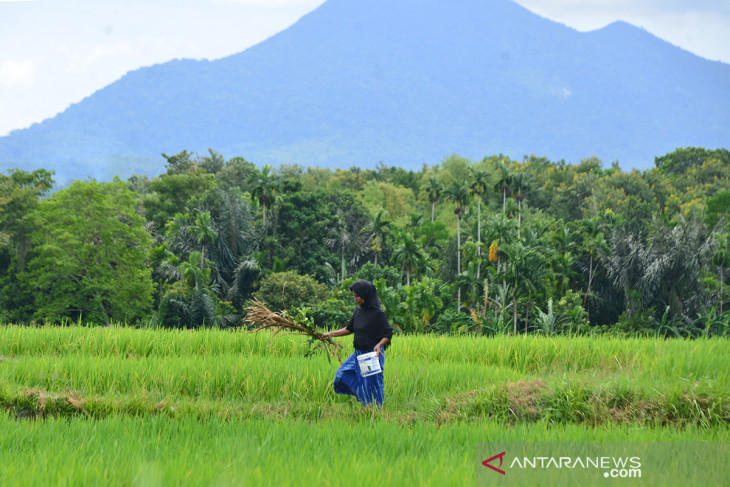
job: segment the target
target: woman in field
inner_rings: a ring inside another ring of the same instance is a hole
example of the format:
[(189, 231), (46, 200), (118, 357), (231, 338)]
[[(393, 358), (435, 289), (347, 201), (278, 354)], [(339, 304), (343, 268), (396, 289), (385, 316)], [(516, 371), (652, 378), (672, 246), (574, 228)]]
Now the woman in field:
[(373, 284), (365, 280), (359, 280), (349, 287), (358, 306), (354, 311), (349, 324), (344, 328), (324, 334), (324, 339), (354, 334), (354, 345), (355, 351), (341, 366), (336, 373), (333, 385), (336, 393), (356, 396), (357, 400), (367, 407), (374, 399), (380, 407), (384, 400), (384, 380), (383, 373), (362, 377), (356, 356), (366, 353), (376, 352), (382, 370), (384, 371), (384, 352), (392, 337), (393, 330), (380, 306), (376, 288)]

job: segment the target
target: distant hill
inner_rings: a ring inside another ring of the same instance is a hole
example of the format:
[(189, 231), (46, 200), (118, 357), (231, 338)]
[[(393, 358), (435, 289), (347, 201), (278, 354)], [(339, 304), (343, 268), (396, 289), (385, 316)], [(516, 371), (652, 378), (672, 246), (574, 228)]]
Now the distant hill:
[(727, 147), (730, 140), (730, 65), (700, 58), (627, 23), (619, 22), (586, 34), (538, 16), (507, 0), (330, 0), (286, 30), (241, 53), (215, 61), (176, 60), (134, 71), (51, 119), (0, 138), (0, 169), (45, 167), (57, 170), (60, 179), (93, 177), (104, 179), (136, 173), (159, 174), (163, 169), (162, 151), (171, 154), (186, 150), (205, 154), (210, 147), (228, 157), (241, 156), (258, 164), (281, 163), (336, 167), (372, 167), (379, 162), (409, 168), (435, 164), (452, 152), (475, 159), (500, 152), (519, 159), (530, 153), (573, 162), (595, 154), (607, 164), (617, 159), (623, 169), (652, 167), (654, 157), (684, 146)]

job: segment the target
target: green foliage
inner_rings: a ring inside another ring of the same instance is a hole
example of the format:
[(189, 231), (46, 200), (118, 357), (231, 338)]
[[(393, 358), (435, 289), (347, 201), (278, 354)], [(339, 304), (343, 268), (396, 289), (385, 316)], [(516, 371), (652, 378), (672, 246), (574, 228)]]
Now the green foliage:
[(619, 333), (625, 336), (646, 336), (653, 335), (658, 327), (658, 323), (655, 317), (655, 313), (653, 309), (644, 309), (637, 312), (635, 311), (630, 314), (627, 312), (622, 313), (617, 323), (611, 327), (611, 331), (615, 333)]
[(217, 183), (214, 176), (201, 171), (193, 172), (175, 173), (161, 176), (153, 179), (150, 184), (151, 192), (143, 198), (143, 205), (146, 218), (154, 223), (158, 229), (163, 229), (168, 221), (173, 218), (175, 214), (181, 212), (186, 209), (195, 208), (197, 204), (207, 193), (215, 188)]
[(0, 316), (13, 320), (24, 320), (32, 311), (33, 295), (20, 284), (18, 276), (25, 271), (27, 255), (31, 247), (30, 234), (34, 227), (28, 217), (37, 206), (40, 198), (45, 197), (50, 191), (53, 185), (53, 173), (39, 168), (32, 172), (12, 170), (6, 175), (0, 175)]
[[(315, 192), (300, 192), (282, 195), (278, 204), (276, 233), (275, 254), (285, 262), (290, 269), (302, 274), (311, 275), (321, 282), (329, 282), (335, 273), (339, 276), (344, 261), (347, 275), (348, 269), (357, 269), (356, 264), (366, 258), (369, 251), (366, 234), (361, 235), (360, 230), (367, 225), (368, 219), (366, 211), (354, 193), (346, 191), (326, 191), (321, 189)], [(330, 238), (333, 246), (328, 246), (324, 240)]]
[(355, 306), (353, 302), (351, 292), (337, 291), (333, 295), (329, 296), (325, 299), (314, 302), (310, 305), (310, 310), (312, 318), (317, 327), (327, 329), (340, 329), (348, 324)]
[(546, 335), (567, 335), (584, 334), (589, 332), (590, 328), (586, 311), (581, 304), (581, 297), (575, 292), (569, 291), (566, 295), (560, 298), (553, 307), (553, 298), (549, 298), (547, 304), (545, 311), (536, 306), (535, 308), (536, 316), (536, 325), (537, 331)]
[(730, 191), (725, 190), (720, 192), (714, 196), (706, 200), (705, 213), (705, 223), (708, 229), (714, 229), (718, 222), (724, 217), (726, 227), (730, 227)]
[(22, 282), (35, 296), (35, 311), (33, 318), (40, 321), (56, 322), (63, 317), (75, 318), (80, 317), (91, 323), (104, 324), (113, 321), (134, 323), (151, 310), (153, 286), (149, 270), (145, 265), (147, 253), (153, 242), (145, 230), (143, 218), (137, 214), (134, 196), (118, 178), (113, 183), (77, 182), (40, 203), (30, 216), (34, 229), (31, 239), (35, 246), (28, 262), (28, 272), (22, 275)]
[(286, 309), (292, 310), (297, 307), (311, 307), (315, 304), (326, 299), (327, 295), (326, 287), (308, 276), (300, 275), (293, 271), (288, 271), (277, 273), (273, 273), (265, 277), (261, 282), (259, 290), (255, 293), (255, 297), (273, 311), (277, 312)]
[(409, 286), (411, 282), (411, 274), (416, 273), (425, 267), (427, 260), (427, 256), (414, 237), (410, 233), (404, 232), (400, 232), (397, 237), (397, 243), (392, 256), (393, 263), (406, 273), (406, 281)]
[(443, 309), (444, 301), (447, 297), (445, 285), (439, 280), (426, 277), (413, 285), (404, 287), (405, 297), (400, 304), (400, 308), (401, 322), (404, 324), (403, 329), (413, 331), (429, 330), (432, 321), (437, 314)]
[(386, 286), (394, 288), (404, 285), (404, 276), (397, 268), (389, 266), (377, 266), (369, 262), (364, 264), (356, 274), (352, 278), (352, 282), (363, 279), (374, 283), (377, 281), (383, 281)]
[(393, 236), (391, 228), (393, 223), (387, 218), (387, 211), (383, 209), (379, 209), (375, 215), (368, 224), (359, 231), (361, 235), (365, 234), (368, 240), (366, 244), (375, 255), (375, 265), (377, 265), (378, 256), (389, 243)]
[(433, 330), (437, 332), (459, 335), (460, 334), (464, 334), (477, 330), (479, 323), (475, 322), (472, 316), (463, 312), (457, 312), (456, 310), (449, 307), (439, 314), (433, 326)]
[[(146, 227), (154, 242), (131, 246), (131, 250), (155, 248), (135, 268), (154, 278), (156, 315), (144, 316), (144, 322), (173, 327), (223, 326), (239, 319), (247, 299), (263, 292), (273, 308), (281, 308), (283, 281), (273, 286), (264, 276), (292, 271), (332, 290), (307, 304), (316, 322), (327, 328), (348, 319), (353, 305), (346, 289), (355, 277), (383, 283), (383, 304), (403, 331), (429, 330), (497, 334), (509, 331), (575, 333), (606, 331), (619, 319), (616, 332), (690, 336), (724, 334), (727, 315), (728, 275), (723, 244), (714, 241), (727, 233), (727, 200), (730, 172), (726, 149), (687, 148), (659, 158), (656, 170), (622, 172), (615, 162), (607, 170), (596, 156), (573, 165), (532, 155), (519, 162), (498, 154), (475, 162), (454, 154), (432, 167), (413, 172), (380, 164), (374, 169), (320, 169), (294, 165), (257, 167), (239, 156), (227, 161), (213, 150), (201, 156), (186, 151), (167, 157), (167, 173), (155, 178), (132, 176), (125, 185), (138, 195), (123, 211), (137, 215), (133, 225)], [(37, 286), (49, 289), (45, 268), (69, 273), (69, 236), (61, 232), (44, 235), (35, 209), (50, 190), (51, 173), (14, 171), (0, 180), (0, 318), (21, 321), (56, 315)], [(67, 313), (53, 319), (77, 321), (77, 316), (109, 307), (103, 303), (81, 303), (71, 277), (52, 286)], [(121, 249), (104, 272), (117, 272), (125, 255)], [(110, 319), (102, 313), (93, 318), (100, 323)], [(34, 269), (26, 268), (29, 257), (34, 259)]]
[(180, 280), (167, 287), (160, 301), (158, 316), (160, 326), (170, 328), (224, 327), (233, 325), (237, 320), (236, 311), (232, 303), (219, 300), (210, 287), (211, 268), (204, 266), (201, 253), (196, 251), (190, 254), (188, 261), (180, 263), (177, 269)]
[(164, 153), (161, 154), (166, 160), (167, 175), (182, 174), (187, 173), (192, 171), (196, 164), (192, 157), (194, 155), (186, 151), (188, 150), (184, 150), (177, 154), (170, 156)]
[(216, 179), (224, 190), (229, 191), (250, 192), (252, 187), (249, 183), (252, 174), (256, 170), (256, 166), (252, 163), (247, 161), (241, 157), (234, 157), (227, 162), (222, 170), (216, 173)]
[(425, 277), (419, 282), (405, 286), (399, 285), (391, 286), (383, 279), (372, 281), (376, 286), (383, 309), (389, 317), (389, 322), (402, 331), (409, 332), (434, 331), (434, 321), (443, 308), (445, 303), (450, 297), (451, 289), (438, 279)]
[(667, 174), (684, 174), (692, 167), (701, 165), (706, 161), (710, 159), (716, 159), (720, 161), (725, 165), (730, 165), (730, 151), (723, 149), (710, 150), (696, 147), (690, 147), (686, 148), (679, 148), (671, 153), (655, 158), (655, 165), (661, 171)]
[(369, 184), (364, 187), (362, 191), (363, 201), (371, 214), (376, 215), (380, 209), (385, 210), (390, 217), (397, 222), (404, 223), (409, 215), (415, 210), (415, 198), (413, 190), (385, 182), (380, 182), (373, 184)]

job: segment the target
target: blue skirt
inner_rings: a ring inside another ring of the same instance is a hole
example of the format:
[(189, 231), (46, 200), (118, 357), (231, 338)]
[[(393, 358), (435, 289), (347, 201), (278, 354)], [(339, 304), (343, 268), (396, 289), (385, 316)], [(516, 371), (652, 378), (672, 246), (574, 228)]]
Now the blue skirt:
[(366, 406), (375, 400), (379, 406), (382, 406), (384, 399), (384, 359), (385, 347), (382, 347), (379, 359), (380, 365), (383, 373), (376, 374), (364, 377), (361, 374), (357, 359), (357, 356), (367, 352), (356, 350), (340, 367), (336, 373), (333, 384), (335, 393), (355, 396), (359, 402)]

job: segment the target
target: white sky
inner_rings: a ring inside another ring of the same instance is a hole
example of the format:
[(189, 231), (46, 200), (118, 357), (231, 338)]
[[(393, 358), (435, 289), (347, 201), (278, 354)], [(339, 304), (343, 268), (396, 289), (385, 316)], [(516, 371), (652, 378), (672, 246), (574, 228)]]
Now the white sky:
[[(177, 58), (215, 59), (242, 51), (284, 29), (325, 1), (318, 0), (0, 0), (0, 136), (51, 117), (116, 80), (128, 71)], [(730, 63), (730, 0), (516, 0), (522, 5), (536, 13), (583, 31), (596, 29), (616, 20), (623, 20), (643, 28), (657, 36), (705, 58)]]

